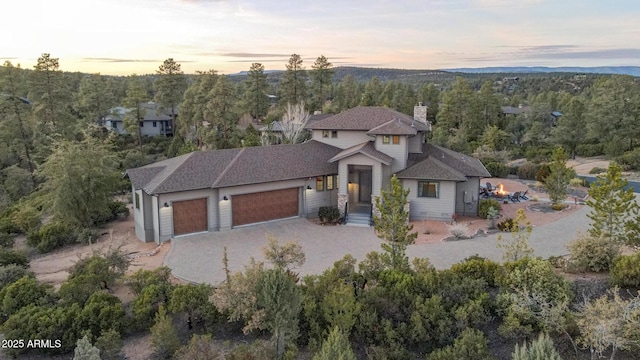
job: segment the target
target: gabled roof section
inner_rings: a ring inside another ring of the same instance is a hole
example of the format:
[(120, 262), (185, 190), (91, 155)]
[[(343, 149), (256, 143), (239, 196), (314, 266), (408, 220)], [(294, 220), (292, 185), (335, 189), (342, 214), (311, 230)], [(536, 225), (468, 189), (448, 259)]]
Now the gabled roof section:
[(337, 164), (328, 163), (329, 159), (339, 153), (341, 149), (315, 141), (310, 141), (302, 144), (268, 146), (195, 152), (134, 169), (127, 170), (127, 175), (136, 189), (141, 189), (150, 194), (157, 194), (211, 188), (216, 188), (302, 178), (337, 173)]
[(385, 107), (375, 106), (359, 106), (321, 120), (306, 125), (306, 128), (310, 129), (333, 130), (353, 130), (368, 131), (393, 120), (397, 120), (411, 127), (413, 125), (417, 131), (429, 131), (428, 125), (413, 119), (413, 117)]
[(399, 178), (427, 179), (440, 180), (463, 181), (468, 177), (489, 177), (491, 176), (484, 166), (478, 159), (438, 146), (430, 144), (424, 144), (423, 149), (423, 153), (409, 154), (408, 165), (406, 169), (396, 173)]
[(372, 129), (367, 132), (368, 135), (408, 135), (410, 136), (418, 134), (414, 124), (408, 125), (398, 119), (393, 119)]
[(393, 159), (393, 158), (375, 149), (375, 147), (372, 141), (368, 141), (361, 144), (359, 144), (343, 150), (339, 153), (330, 159), (329, 162), (336, 162), (342, 159), (352, 156), (356, 154), (362, 154), (366, 156), (382, 163), (386, 165), (390, 165)]

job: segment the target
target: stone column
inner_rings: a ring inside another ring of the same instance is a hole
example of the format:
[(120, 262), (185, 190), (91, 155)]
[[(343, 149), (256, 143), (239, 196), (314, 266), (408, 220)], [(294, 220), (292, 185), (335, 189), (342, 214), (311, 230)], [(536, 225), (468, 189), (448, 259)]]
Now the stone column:
[(372, 195), (371, 203), (372, 209), (372, 216), (375, 217), (380, 217), (380, 212), (378, 208), (376, 206), (377, 199), (380, 199), (381, 196), (379, 195)]
[(337, 205), (340, 212), (341, 216), (344, 216), (345, 204), (349, 203), (348, 202), (348, 194), (339, 193), (338, 196)]

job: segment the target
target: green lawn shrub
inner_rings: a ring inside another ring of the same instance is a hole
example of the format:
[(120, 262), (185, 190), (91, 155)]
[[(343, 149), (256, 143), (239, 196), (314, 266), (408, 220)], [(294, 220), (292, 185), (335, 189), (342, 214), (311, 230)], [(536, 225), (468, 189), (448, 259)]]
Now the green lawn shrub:
[(506, 219), (496, 224), (496, 227), (501, 231), (510, 231), (512, 228), (514, 223), (514, 219), (510, 218), (506, 218)]
[(504, 164), (500, 162), (494, 161), (489, 161), (484, 164), (486, 169), (488, 170), (492, 177), (503, 178), (507, 177), (509, 174), (509, 167)]
[(640, 252), (636, 253), (632, 255), (619, 256), (614, 260), (610, 272), (610, 280), (613, 285), (628, 288), (640, 288)]
[(25, 253), (24, 252), (6, 248), (0, 248), (0, 266), (4, 266), (14, 264), (19, 266), (28, 267), (29, 261)]
[(570, 257), (568, 269), (574, 271), (588, 271), (599, 272), (609, 270), (612, 265), (614, 260), (620, 254), (620, 248), (618, 244), (610, 239), (604, 236), (597, 237), (586, 234), (581, 234), (574, 240), (567, 245), (570, 252)]
[(603, 144), (578, 144), (575, 151), (576, 155), (584, 157), (590, 157), (602, 155), (604, 154), (604, 148)]
[(31, 246), (36, 247), (39, 251), (44, 253), (49, 252), (68, 244), (75, 243), (77, 239), (75, 229), (61, 222), (53, 221), (43, 226), (38, 230), (27, 233), (27, 243)]
[(495, 199), (480, 199), (479, 203), (478, 214), (480, 217), (485, 219), (488, 218), (489, 213), (489, 209), (493, 207), (493, 208), (499, 212), (502, 208), (500, 203)]
[(538, 171), (538, 165), (532, 162), (527, 161), (520, 166), (518, 167), (517, 174), (520, 179), (535, 180), (537, 171)]
[(323, 206), (319, 208), (318, 213), (318, 217), (321, 222), (332, 223), (334, 223), (338, 221), (340, 217), (340, 213), (339, 209), (335, 206)]

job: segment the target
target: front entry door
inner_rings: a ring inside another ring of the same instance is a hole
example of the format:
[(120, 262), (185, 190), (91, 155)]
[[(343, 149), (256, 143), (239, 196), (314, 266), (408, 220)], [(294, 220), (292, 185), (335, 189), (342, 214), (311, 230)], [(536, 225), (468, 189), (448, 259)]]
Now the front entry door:
[(359, 175), (359, 202), (366, 203), (371, 203), (372, 179), (372, 171), (361, 171)]

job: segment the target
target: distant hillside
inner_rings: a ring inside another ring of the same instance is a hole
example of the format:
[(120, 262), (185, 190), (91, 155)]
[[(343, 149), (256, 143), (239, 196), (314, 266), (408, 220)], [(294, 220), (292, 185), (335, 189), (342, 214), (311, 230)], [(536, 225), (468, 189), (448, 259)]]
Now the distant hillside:
[(640, 76), (640, 66), (604, 66), (600, 67), (493, 67), (471, 68), (460, 68), (442, 69), (443, 71), (465, 73), (480, 73), (484, 74), (489, 73), (579, 73), (602, 74), (623, 74), (635, 76)]

